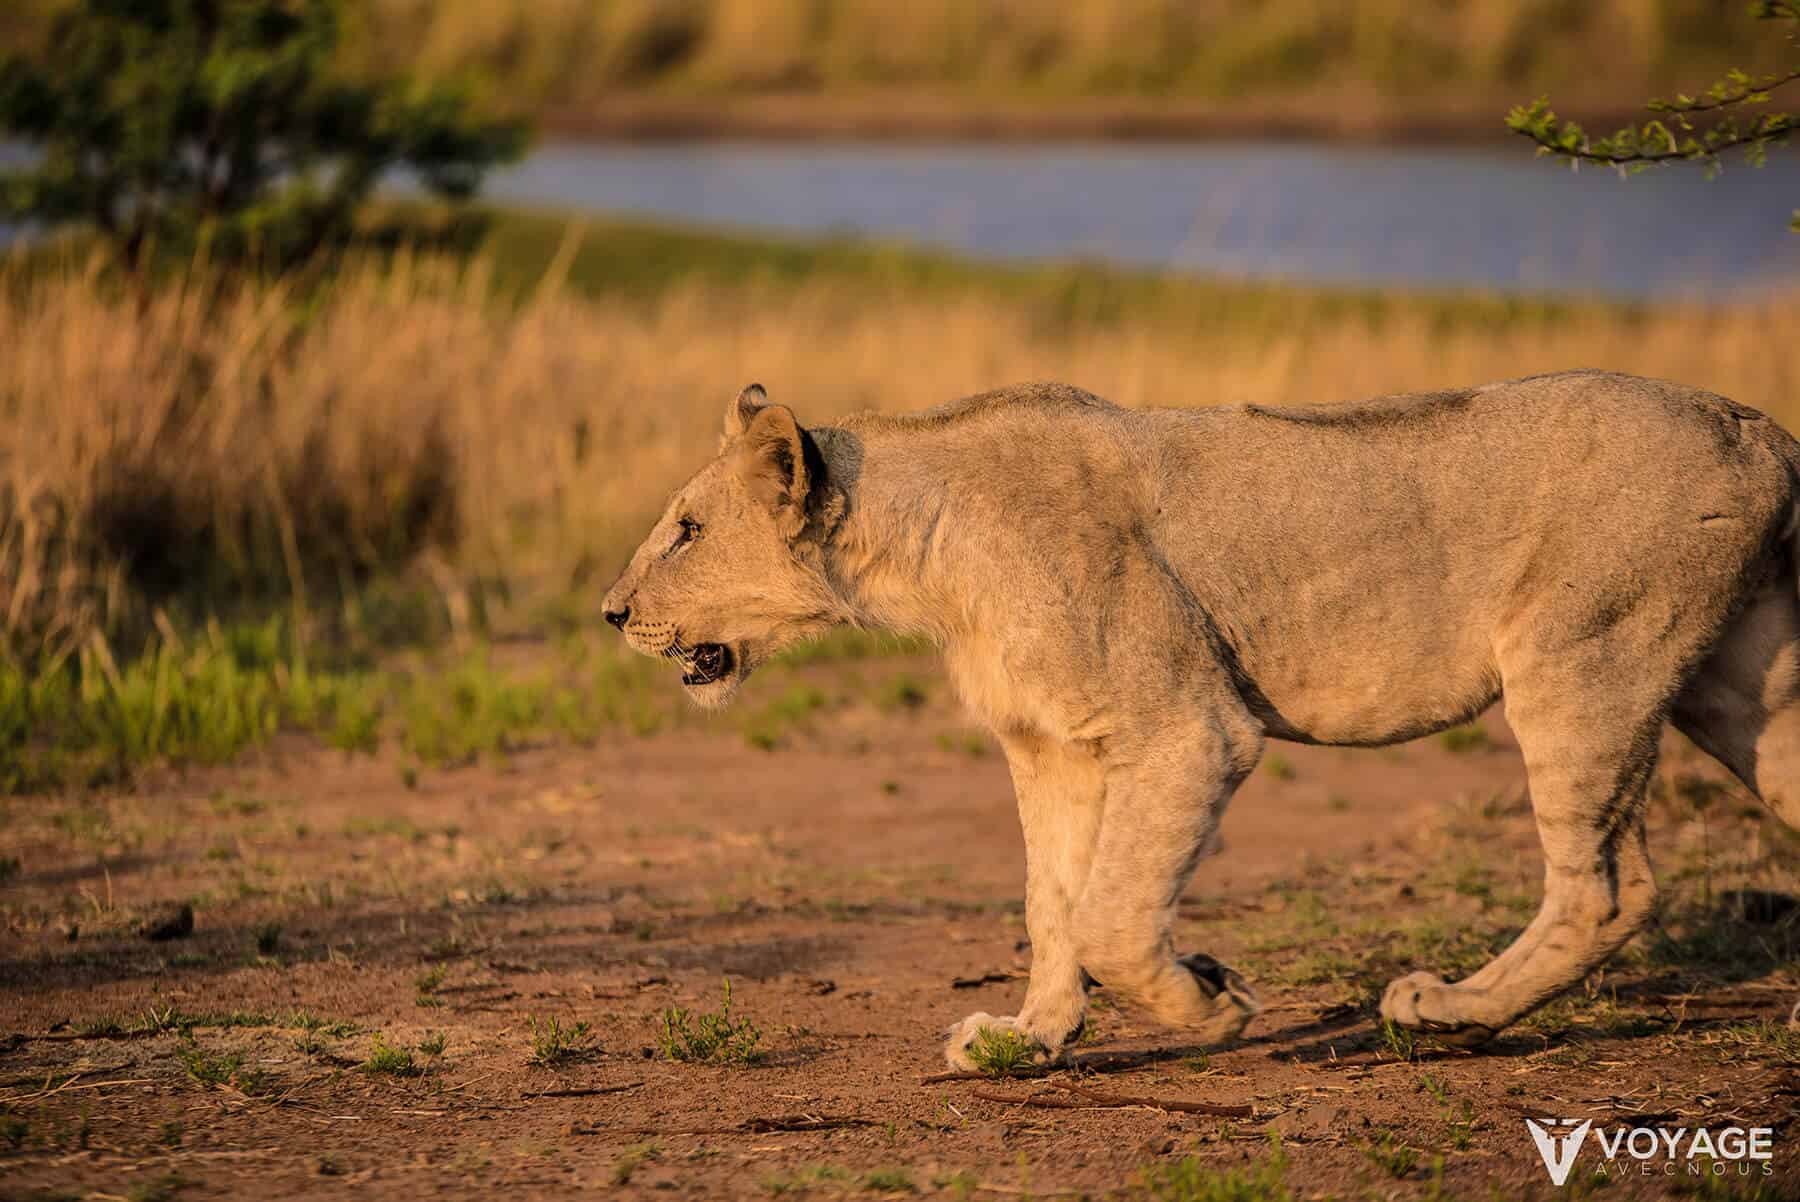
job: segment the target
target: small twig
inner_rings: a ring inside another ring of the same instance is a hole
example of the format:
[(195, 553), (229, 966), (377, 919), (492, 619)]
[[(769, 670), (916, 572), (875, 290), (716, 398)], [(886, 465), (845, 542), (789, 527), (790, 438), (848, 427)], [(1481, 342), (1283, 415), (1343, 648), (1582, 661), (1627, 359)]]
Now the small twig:
[(0, 1103), (12, 1104), (20, 1102), (36, 1100), (67, 1091), (105, 1088), (155, 1083), (152, 1079), (125, 1079), (77, 1084), (72, 1081), (57, 1087), (30, 1094), (0, 1097)]
[(528, 1092), (521, 1096), (527, 1098), (571, 1098), (597, 1096), (628, 1091), (642, 1086), (645, 1082), (641, 1081), (602, 1086), (584, 1087)]
[[(1010, 1079), (1036, 1078), (1063, 1071), (1102, 1073), (1131, 1070), (1189, 1055), (1191, 1050), (1152, 1049), (1144, 1052), (1075, 1056), (1062, 1063), (1050, 1066), (1023, 1066), (1008, 1070), (1003, 1078)], [(963, 1081), (992, 1081), (997, 1079), (994, 1074), (973, 1070), (951, 1070), (921, 1077), (918, 1084), (925, 1085)]]
[(740, 1125), (742, 1130), (753, 1133), (766, 1133), (788, 1131), (810, 1131), (875, 1126), (874, 1121), (858, 1117), (806, 1114), (749, 1119)]
[(656, 1135), (703, 1135), (760, 1134), (791, 1132), (798, 1133), (860, 1127), (871, 1127), (877, 1125), (871, 1120), (855, 1117), (798, 1114), (794, 1115), (750, 1118), (736, 1125), (680, 1128), (664, 1127), (604, 1127), (605, 1131), (617, 1134)]
[(991, 984), (1003, 983), (1019, 978), (1022, 974), (1013, 971), (995, 970), (975, 976), (953, 978), (950, 984), (951, 988), (959, 990), (976, 988)]
[(132, 1061), (124, 1061), (117, 1064), (101, 1066), (77, 1066), (66, 1069), (50, 1069), (34, 1073), (17, 1075), (0, 1081), (0, 1088), (47, 1087), (49, 1080), (62, 1075), (70, 1081), (97, 1074), (115, 1073), (133, 1067)]
[(951, 1070), (927, 1075), (919, 1078), (919, 1084), (926, 1085), (950, 1082), (973, 1081), (989, 1082), (999, 1079), (1019, 1079), (1043, 1077), (1056, 1070), (1031, 1066), (1023, 1066), (1008, 1071), (1003, 1078), (990, 1073), (977, 1070)]
[(1233, 1118), (1249, 1118), (1254, 1116), (1254, 1108), (1248, 1105), (1227, 1105), (1176, 1099), (1106, 1094), (1079, 1086), (1054, 1082), (1050, 1087), (1075, 1095), (1075, 1099), (1053, 1097), (1041, 1093), (1022, 1096), (1016, 1096), (993, 1090), (976, 1089), (971, 1092), (977, 1097), (1000, 1103), (1030, 1105), (1060, 1109), (1094, 1109), (1140, 1107), (1180, 1113), (1191, 1113)]

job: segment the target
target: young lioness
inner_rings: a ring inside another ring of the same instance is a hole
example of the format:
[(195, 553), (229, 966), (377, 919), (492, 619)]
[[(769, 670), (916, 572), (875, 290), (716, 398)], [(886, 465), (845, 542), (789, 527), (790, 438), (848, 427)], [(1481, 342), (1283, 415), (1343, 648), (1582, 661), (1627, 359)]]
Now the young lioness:
[(1267, 739), (1363, 746), (1405, 741), (1467, 720), (1501, 697), (1523, 751), (1547, 867), (1542, 908), (1514, 944), (1471, 977), (1453, 984), (1419, 971), (1390, 983), (1380, 1009), (1391, 1021), (1464, 1043), (1483, 1040), (1578, 980), (1644, 926), (1655, 904), (1642, 804), (1664, 722), (1672, 721), (1791, 824), (1800, 820), (1800, 592), (1796, 579), (1796, 481), (1800, 444), (1757, 411), (1674, 383), (1578, 371), (1454, 391), (1319, 408), (1121, 409), (1069, 386), (1016, 386), (908, 416), (861, 416), (809, 430), (753, 385), (728, 406), (720, 454), (681, 488), (604, 601), (605, 615), (641, 653), (674, 658), (695, 701), (716, 707), (778, 649), (842, 623), (912, 632), (936, 641), (962, 699), (997, 733), (1012, 769), (1027, 847), (1031, 980), (1017, 1017), (971, 1016), (952, 1030), (947, 1055), (958, 1066), (981, 1028), (1016, 1029), (1053, 1057), (1082, 1026), (1085, 972), (1207, 1041), (1233, 1038), (1258, 1008), (1247, 984), (1208, 956), (1177, 956), (1170, 935), (1173, 905)]

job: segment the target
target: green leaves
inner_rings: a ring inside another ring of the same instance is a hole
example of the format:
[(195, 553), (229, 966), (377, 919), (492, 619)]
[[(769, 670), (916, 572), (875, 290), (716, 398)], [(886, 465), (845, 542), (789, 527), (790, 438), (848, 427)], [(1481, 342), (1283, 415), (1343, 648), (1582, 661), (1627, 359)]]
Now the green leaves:
[(215, 260), (255, 259), (276, 269), (302, 260), (349, 235), (357, 209), (388, 169), (411, 166), (431, 190), (456, 201), (474, 194), (488, 168), (519, 156), (527, 139), (522, 124), (476, 117), (465, 90), (403, 79), (373, 84), (342, 75), (336, 62), (344, 0), (77, 0), (53, 21), (45, 54), (0, 60), (0, 134), (36, 145), (39, 159), (28, 168), (0, 173), (0, 218), (86, 223), (105, 233), (134, 269), (150, 245), (184, 253), (204, 246)]
[[(1536, 143), (1539, 154), (1564, 158), (1574, 167), (1585, 161), (1611, 166), (1624, 174), (1674, 162), (1700, 163), (1709, 179), (1719, 172), (1721, 154), (1739, 149), (1750, 166), (1763, 166), (1770, 147), (1785, 142), (1800, 126), (1800, 117), (1784, 112), (1743, 113), (1746, 108), (1768, 104), (1774, 91), (1800, 80), (1800, 65), (1789, 71), (1757, 78), (1735, 67), (1699, 97), (1679, 93), (1672, 100), (1648, 100), (1646, 110), (1668, 116), (1621, 129), (1609, 137), (1592, 137), (1577, 123), (1560, 119), (1542, 96), (1528, 106), (1516, 106), (1506, 117), (1506, 127)], [(1800, 4), (1786, 0), (1760, 0), (1749, 9), (1756, 18), (1800, 23)], [(1692, 118), (1707, 114), (1711, 123), (1698, 128)], [(1800, 213), (1797, 209), (1789, 228), (1800, 233)]]

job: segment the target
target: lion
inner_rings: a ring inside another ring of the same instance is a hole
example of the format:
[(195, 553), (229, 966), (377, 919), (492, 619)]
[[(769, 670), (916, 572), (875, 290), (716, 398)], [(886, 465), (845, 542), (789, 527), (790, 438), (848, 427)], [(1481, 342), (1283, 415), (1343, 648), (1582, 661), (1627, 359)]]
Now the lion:
[(1041, 1063), (1057, 1059), (1082, 1029), (1088, 983), (1100, 982), (1208, 1045), (1232, 1041), (1260, 1008), (1244, 977), (1209, 956), (1174, 951), (1171, 914), (1233, 795), (1271, 740), (1364, 747), (1406, 741), (1468, 721), (1501, 698), (1523, 753), (1546, 868), (1541, 909), (1514, 942), (1466, 980), (1416, 970), (1386, 986), (1382, 1017), (1458, 1045), (1480, 1043), (1585, 977), (1651, 920), (1657, 897), (1645, 840), (1645, 793), (1665, 723), (1671, 722), (1791, 825), (1800, 820), (1800, 615), (1796, 507), (1800, 443), (1758, 411), (1695, 388), (1608, 372), (1575, 370), (1462, 389), (1319, 407), (1121, 408), (1074, 387), (1042, 382), (1005, 388), (909, 415), (862, 415), (811, 429), (753, 385), (728, 405), (719, 454), (681, 487), (603, 601), (603, 615), (641, 653), (673, 659), (694, 702), (724, 705), (751, 672), (789, 645), (843, 625), (923, 635), (938, 646), (960, 699), (998, 736), (1015, 786), (1026, 848), (1030, 979), (1016, 1016), (971, 1015), (950, 1030), (946, 1057), (962, 1069), (981, 1031), (1018, 1032)]

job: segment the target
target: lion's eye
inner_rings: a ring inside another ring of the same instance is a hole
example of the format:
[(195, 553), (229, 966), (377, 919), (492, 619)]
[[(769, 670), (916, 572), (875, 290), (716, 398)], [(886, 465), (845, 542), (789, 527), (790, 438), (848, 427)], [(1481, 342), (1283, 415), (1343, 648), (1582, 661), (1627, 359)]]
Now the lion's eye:
[(699, 534), (702, 528), (700, 524), (691, 518), (684, 517), (679, 520), (679, 530), (673, 542), (664, 553), (665, 557), (672, 555), (694, 540)]

